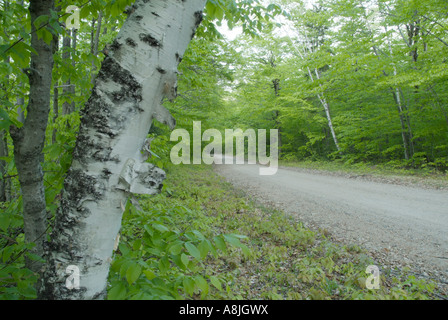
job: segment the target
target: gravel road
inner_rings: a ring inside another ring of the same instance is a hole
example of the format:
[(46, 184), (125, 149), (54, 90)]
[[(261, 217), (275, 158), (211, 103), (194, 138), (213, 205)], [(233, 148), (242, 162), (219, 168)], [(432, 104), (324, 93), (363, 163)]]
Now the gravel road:
[(308, 227), (314, 230), (325, 230), (333, 240), (346, 244), (356, 244), (368, 250), (380, 268), (397, 268), (408, 267), (418, 275), (438, 280), (445, 288), (448, 283), (448, 191), (389, 183), (352, 178), (324, 173), (311, 173), (304, 169), (280, 168), (274, 176), (259, 176), (259, 165), (215, 165), (215, 171), (237, 187), (242, 189), (263, 204), (273, 206), (295, 216)]

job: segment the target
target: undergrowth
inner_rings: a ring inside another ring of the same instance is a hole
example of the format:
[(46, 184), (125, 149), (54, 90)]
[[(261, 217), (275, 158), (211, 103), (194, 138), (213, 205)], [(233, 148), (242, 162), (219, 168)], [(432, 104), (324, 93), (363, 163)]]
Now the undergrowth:
[[(135, 198), (130, 196), (125, 208), (120, 241), (112, 261), (108, 284), (108, 299), (118, 300), (131, 299), (309, 299), (435, 299), (433, 283), (417, 279), (409, 274), (381, 274), (380, 287), (377, 291), (366, 288), (366, 279), (370, 276), (365, 269), (374, 263), (363, 249), (356, 246), (345, 246), (333, 243), (322, 234), (306, 229), (302, 223), (284, 214), (253, 202), (213, 172), (212, 167), (203, 165), (169, 166), (158, 158), (158, 166), (164, 166), (168, 176), (160, 195)], [(40, 260), (29, 253), (29, 245), (25, 243), (22, 230), (23, 221), (18, 213), (18, 201), (8, 205), (3, 203), (1, 208), (6, 213), (11, 212), (7, 220), (0, 220), (0, 300), (36, 299), (34, 287), (37, 277), (25, 267), (25, 258)]]
[(433, 299), (434, 284), (403, 274), (399, 277), (381, 274), (379, 289), (366, 289), (366, 281), (369, 276), (365, 269), (374, 263), (364, 250), (355, 246), (349, 247), (333, 243), (320, 234), (306, 229), (300, 222), (278, 211), (269, 209), (251, 201), (213, 172), (211, 166), (169, 166), (167, 178), (162, 193), (156, 196), (129, 200), (124, 217), (121, 241), (113, 262), (110, 275), (109, 299), (320, 299)]

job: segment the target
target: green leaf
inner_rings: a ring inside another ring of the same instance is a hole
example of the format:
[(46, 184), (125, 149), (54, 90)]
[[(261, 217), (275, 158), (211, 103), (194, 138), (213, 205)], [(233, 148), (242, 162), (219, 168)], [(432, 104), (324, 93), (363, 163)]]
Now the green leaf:
[(210, 1), (208, 1), (206, 5), (207, 15), (209, 16), (210, 20), (213, 20), (215, 17), (215, 12), (216, 6)]
[(129, 255), (130, 251), (129, 246), (128, 248), (127, 244), (120, 242), (119, 245), (119, 249), (123, 256), (125, 256)]
[(204, 296), (208, 293), (209, 289), (209, 286), (207, 282), (202, 276), (198, 275), (193, 279), (195, 279), (195, 283), (198, 288), (202, 291), (202, 296)]
[[(1, 110), (0, 108), (0, 130), (4, 129), (8, 131), (10, 126), (13, 125), (14, 125), (19, 128), (24, 125), (13, 117), (15, 116), (11, 117), (6, 110), (2, 108)], [(17, 114), (13, 111), (11, 111), (12, 114), (17, 116)]]
[(201, 260), (201, 254), (197, 247), (193, 244), (191, 242), (187, 242), (186, 244), (185, 242), (185, 247), (190, 254), (199, 261)]
[(9, 216), (3, 213), (1, 214), (0, 215), (0, 227), (5, 233), (8, 229), (10, 224), (10, 220), (11, 221)]
[(3, 249), (2, 258), (3, 262), (7, 262), (8, 261), (15, 250), (15, 246), (14, 245), (12, 246), (8, 246)]
[(225, 242), (222, 237), (223, 236), (215, 236), (214, 239), (214, 241), (218, 249), (222, 250), (225, 254), (227, 251), (227, 246)]
[(211, 283), (220, 291), (222, 291), (222, 286), (220, 280), (215, 276), (210, 276), (209, 278)]
[(167, 256), (163, 256), (159, 261), (158, 267), (160, 272), (163, 274), (167, 272), (169, 270), (170, 264), (170, 263)]
[(45, 263), (45, 258), (44, 260), (41, 256), (28, 252), (27, 255), (28, 258), (34, 261), (39, 261), (37, 262)]
[(127, 290), (124, 284), (120, 282), (121, 283), (119, 283), (111, 288), (108, 293), (108, 300), (123, 300), (126, 296)]
[(201, 259), (204, 259), (207, 255), (209, 253), (210, 249), (208, 242), (206, 240), (202, 240), (198, 247), (201, 257)]
[(138, 279), (142, 272), (140, 265), (139, 265), (136, 263), (132, 264), (131, 265), (127, 270), (126, 273), (126, 279), (129, 284), (131, 284), (135, 282)]
[(242, 243), (240, 241), (238, 238), (247, 238), (244, 236), (233, 234), (226, 234), (228, 235), (224, 235), (225, 240), (234, 246), (242, 249), (242, 250), (245, 255), (249, 255), (250, 253), (250, 251), (248, 247)]
[(148, 280), (151, 280), (155, 278), (156, 276), (154, 272), (150, 270), (144, 270), (143, 272)]
[(139, 250), (142, 244), (142, 240), (140, 239), (138, 239), (134, 241), (132, 247), (134, 251), (135, 251)]
[(195, 281), (192, 279), (188, 277), (185, 277), (183, 281), (183, 286), (186, 293), (191, 296), (193, 295), (195, 287)]
[(239, 239), (232, 234), (226, 234), (224, 235), (223, 235), (225, 240), (231, 244), (237, 247), (240, 247), (241, 243)]
[(155, 222), (151, 224), (153, 228), (163, 233), (166, 232), (170, 231), (169, 230), (168, 228), (161, 224)]
[(43, 40), (46, 44), (50, 44), (53, 39), (53, 35), (47, 28), (43, 28), (36, 31), (38, 38)]
[(43, 25), (48, 22), (50, 17), (47, 15), (43, 15), (38, 17), (34, 20), (34, 25), (36, 29), (38, 29)]
[(169, 247), (169, 252), (174, 255), (177, 255), (181, 253), (183, 246), (183, 242), (177, 242)]
[(182, 253), (181, 256), (181, 260), (183, 264), (184, 264), (186, 268), (188, 268), (190, 261), (188, 257), (185, 253)]

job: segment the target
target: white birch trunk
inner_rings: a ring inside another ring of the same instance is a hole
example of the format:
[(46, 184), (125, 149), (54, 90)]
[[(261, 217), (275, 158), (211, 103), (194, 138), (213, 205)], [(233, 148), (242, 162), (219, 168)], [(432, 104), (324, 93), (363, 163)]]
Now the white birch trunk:
[[(331, 132), (333, 140), (338, 151), (339, 152), (341, 151), (337, 137), (334, 128), (330, 112), (330, 108), (328, 103), (323, 93), (319, 93), (318, 97), (321, 102), (321, 103), (324, 108), (329, 128)], [(320, 80), (320, 77), (317, 69), (315, 68), (316, 79)], [(323, 89), (321, 84), (319, 84), (319, 85), (323, 92)]]
[[(48, 249), (47, 266), (42, 285), (41, 299), (103, 299), (106, 295), (106, 286), (113, 248), (121, 225), (122, 206), (130, 192), (151, 194), (158, 193), (165, 175), (162, 170), (144, 162), (146, 158), (141, 154), (153, 117), (174, 127), (175, 121), (161, 105), (162, 97), (174, 98), (176, 93), (176, 77), (177, 67), (202, 18), (202, 13), (206, 0), (137, 0), (116, 39), (105, 51), (107, 55), (97, 76), (92, 94), (83, 110), (81, 124), (72, 164), (65, 181), (65, 190)], [(80, 288), (70, 290), (64, 285), (68, 276), (65, 272), (69, 265), (76, 265), (80, 271)]]
[[(403, 108), (401, 100), (400, 89), (399, 87), (396, 87), (394, 92), (393, 93), (395, 97), (396, 102), (399, 114), (400, 121), (402, 130), (402, 138), (404, 151), (404, 155), (406, 160), (409, 160), (410, 156), (410, 149), (409, 151), (410, 143), (406, 136), (406, 124), (405, 124)], [(388, 38), (388, 43), (390, 56), (391, 58), (393, 57), (393, 53), (391, 41), (388, 35), (387, 40)], [(394, 77), (397, 77), (397, 69), (395, 63), (393, 63), (393, 71)], [(385, 31), (387, 35), (387, 27), (385, 25)]]
[[(322, 90), (322, 92), (317, 95), (318, 98), (324, 108), (326, 115), (327, 121), (333, 140), (338, 151), (338, 152), (342, 152), (341, 151), (337, 137), (334, 128), (332, 121), (329, 104), (328, 104)], [(294, 48), (301, 58), (301, 59), (305, 61), (305, 53), (306, 51), (304, 47), (303, 49), (304, 53), (301, 52), (295, 45), (290, 37), (291, 42)], [(310, 76), (310, 80), (314, 83), (314, 78), (312, 73), (309, 67), (307, 66), (308, 75)], [(315, 73), (318, 80), (320, 79), (320, 77), (317, 68), (315, 68)], [(309, 44), (308, 36), (307, 38), (305, 33), (305, 37), (306, 41)], [(308, 51), (312, 51), (312, 47), (307, 47)], [(320, 88), (322, 89), (322, 85), (320, 83)]]

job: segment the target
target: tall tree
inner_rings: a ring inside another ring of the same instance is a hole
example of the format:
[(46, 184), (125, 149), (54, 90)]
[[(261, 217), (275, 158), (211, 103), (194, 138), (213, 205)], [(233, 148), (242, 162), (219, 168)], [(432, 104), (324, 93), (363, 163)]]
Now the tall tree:
[[(129, 193), (156, 193), (161, 186), (164, 175), (163, 171), (146, 163), (140, 152), (145, 146), (145, 140), (153, 118), (173, 126), (175, 121), (161, 105), (162, 97), (173, 99), (176, 94), (176, 80), (177, 66), (202, 17), (205, 0), (179, 1), (141, 1), (135, 2), (125, 23), (113, 43), (108, 47), (91, 96), (83, 110), (82, 119), (72, 164), (66, 178), (62, 202), (57, 215), (46, 257), (47, 265), (42, 281), (41, 298), (78, 299), (104, 299), (106, 292), (106, 283), (113, 247), (121, 225), (122, 207)], [(65, 286), (66, 268), (71, 265), (77, 266), (81, 273), (81, 290), (70, 290)]]
[[(34, 243), (33, 253), (39, 256), (43, 256), (45, 235), (47, 230), (47, 218), (45, 196), (45, 190), (43, 182), (43, 173), (41, 164), (42, 158), (42, 152), (45, 140), (45, 132), (49, 114), (50, 96), (52, 81), (52, 76), (54, 45), (53, 38), (47, 44), (43, 38), (38, 37), (36, 21), (41, 16), (51, 16), (54, 6), (54, 0), (36, 0), (30, 2), (29, 10), (31, 18), (31, 45), (35, 51), (31, 55), (30, 67), (25, 70), (30, 84), (29, 101), (26, 109), (27, 114), (22, 127), (11, 127), (10, 131), (14, 146), (14, 157), (22, 192), (24, 225), (24, 231), (27, 242)], [(42, 267), (41, 263), (28, 261), (28, 268), (36, 272), (40, 272)]]

